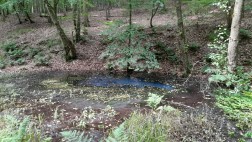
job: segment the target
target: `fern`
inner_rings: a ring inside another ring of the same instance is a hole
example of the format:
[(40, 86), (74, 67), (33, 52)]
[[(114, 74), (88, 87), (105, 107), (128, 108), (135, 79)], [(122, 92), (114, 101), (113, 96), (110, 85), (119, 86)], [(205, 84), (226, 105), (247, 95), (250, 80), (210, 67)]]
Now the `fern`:
[(22, 141), (26, 135), (27, 131), (27, 126), (28, 126), (30, 121), (29, 118), (25, 118), (22, 122), (19, 127), (17, 139), (19, 140), (17, 141)]
[(90, 142), (93, 140), (90, 138), (87, 137), (89, 136), (84, 136), (84, 132), (80, 132), (75, 130), (73, 131), (65, 131), (61, 132), (61, 136), (62, 135), (64, 140), (66, 140), (68, 142)]
[(109, 137), (104, 141), (109, 142), (126, 142), (128, 141), (128, 137), (125, 130), (125, 125), (123, 122), (120, 126), (113, 130)]

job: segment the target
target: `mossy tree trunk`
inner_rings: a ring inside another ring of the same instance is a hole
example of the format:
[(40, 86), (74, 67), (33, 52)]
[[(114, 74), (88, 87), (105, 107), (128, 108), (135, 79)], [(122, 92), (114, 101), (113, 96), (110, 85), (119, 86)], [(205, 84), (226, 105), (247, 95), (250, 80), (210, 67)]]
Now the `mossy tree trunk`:
[[(48, 1), (49, 0), (44, 0), (45, 3), (47, 7), (48, 12), (51, 18), (53, 23), (56, 27), (57, 30), (59, 34), (64, 47), (65, 53), (65, 60), (68, 61), (78, 58), (77, 57), (75, 46), (71, 40), (67, 37), (64, 31), (61, 27), (56, 14), (57, 14), (55, 10), (55, 7), (53, 7), (58, 5), (56, 5), (52, 6)], [(54, 2), (55, 4), (55, 1), (59, 1), (58, 0), (54, 0)]]
[(84, 27), (90, 27), (89, 17), (88, 4), (88, 0), (84, 0), (83, 6), (84, 16), (84, 22), (83, 23)]

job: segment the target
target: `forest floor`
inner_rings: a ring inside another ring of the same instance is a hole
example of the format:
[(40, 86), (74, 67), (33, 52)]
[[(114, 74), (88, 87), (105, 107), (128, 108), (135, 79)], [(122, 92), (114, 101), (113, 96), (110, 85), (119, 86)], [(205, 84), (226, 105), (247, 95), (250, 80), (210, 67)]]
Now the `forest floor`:
[[(146, 108), (146, 102), (142, 101), (147, 98), (148, 92), (164, 95), (167, 102), (178, 108), (193, 108), (205, 103), (212, 105), (214, 99), (206, 93), (204, 89), (208, 89), (207, 78), (207, 74), (202, 72), (202, 67), (209, 65), (206, 61), (209, 50), (207, 46), (212, 40), (213, 32), (218, 25), (225, 23), (222, 16), (217, 13), (208, 15), (204, 20), (200, 20), (198, 24), (196, 16), (188, 16), (185, 20), (186, 36), (189, 44), (198, 46), (197, 51), (189, 51), (189, 57), (193, 67), (193, 76), (189, 80), (180, 78), (183, 74), (183, 67), (180, 62), (178, 51), (178, 44), (176, 24), (176, 16), (169, 14), (159, 14), (154, 18), (155, 34), (149, 27), (149, 13), (139, 11), (134, 13), (133, 22), (145, 27), (145, 33), (151, 36), (150, 41), (154, 42), (154, 47), (157, 51), (158, 58), (161, 68), (154, 70), (149, 74), (145, 73), (133, 73), (132, 76), (137, 77), (144, 78), (150, 81), (158, 81), (165, 84), (171, 84), (178, 88), (179, 92), (169, 92), (162, 90), (146, 88), (142, 89), (130, 88), (104, 88), (85, 86), (75, 86), (73, 82), (80, 81), (84, 81), (89, 77), (98, 74), (106, 76), (109, 73), (105, 67), (105, 62), (98, 58), (107, 46), (104, 42), (101, 33), (106, 27), (105, 11), (94, 11), (90, 13), (90, 27), (87, 28), (89, 34), (86, 40), (81, 42), (76, 45), (78, 55), (78, 59), (71, 62), (65, 62), (63, 55), (63, 50), (54, 26), (49, 24), (46, 19), (38, 16), (33, 16), (35, 23), (31, 24), (27, 22), (19, 25), (14, 17), (9, 17), (6, 22), (0, 22), (0, 44), (7, 41), (14, 42), (28, 50), (37, 49), (45, 55), (50, 57), (49, 66), (36, 66), (34, 59), (27, 57), (24, 65), (7, 66), (5, 69), (1, 69), (0, 73), (21, 73), (21, 75), (16, 76), (0, 78), (1, 83), (10, 84), (15, 84), (15, 88), (21, 96), (15, 104), (9, 103), (7, 108), (22, 108), (25, 115), (38, 115), (43, 113), (46, 124), (43, 127), (46, 134), (53, 137), (56, 142), (59, 138), (59, 131), (73, 129), (77, 128), (77, 124), (83, 125), (80, 120), (84, 111), (92, 111), (96, 112), (94, 121), (88, 120), (86, 128), (78, 128), (86, 130), (98, 140), (109, 133), (107, 130), (121, 123), (133, 111), (137, 109), (136, 104), (140, 105), (142, 109)], [(252, 61), (252, 39), (244, 39), (240, 41), (239, 50), (239, 64), (246, 65), (247, 69), (251, 71)], [(73, 27), (72, 16), (61, 17), (61, 23), (68, 36), (72, 38)], [(120, 9), (113, 9), (111, 20), (116, 20), (121, 19), (125, 21), (124, 10)], [(252, 31), (252, 16), (248, 13), (242, 23), (242, 28)], [(172, 48), (175, 52), (176, 56), (169, 58), (157, 45)], [(111, 105), (117, 113), (109, 115), (113, 110), (105, 106)], [(119, 71), (118, 76), (122, 76), (125, 74)], [(93, 111), (85, 107), (92, 106)], [(0, 56), (5, 53), (0, 51)], [(104, 128), (105, 123), (108, 127)], [(139, 96), (143, 97), (137, 98)]]
[[(105, 18), (104, 11), (95, 11), (90, 13), (90, 27), (87, 28), (89, 36), (85, 39), (87, 40), (77, 44), (78, 59), (71, 62), (65, 62), (62, 55), (63, 51), (62, 46), (59, 41), (55, 27), (49, 24), (46, 18), (42, 18), (38, 16), (34, 16), (35, 23), (31, 24), (27, 22), (19, 25), (14, 17), (9, 17), (6, 23), (0, 22), (0, 43), (11, 41), (21, 45), (33, 48), (41, 48), (46, 54), (50, 55), (51, 58), (49, 66), (36, 66), (32, 60), (27, 60), (27, 64), (20, 66), (10, 66), (1, 71), (6, 72), (35, 71), (50, 70), (81, 71), (86, 71), (97, 70), (102, 71), (106, 70), (104, 62), (98, 58), (107, 46), (103, 44), (103, 40), (100, 34), (106, 27), (105, 23), (107, 22)], [(196, 16), (188, 16), (185, 20), (187, 40), (189, 44), (196, 45), (200, 47), (196, 52), (189, 52), (189, 57), (193, 65), (195, 65), (194, 70), (198, 70), (195, 73), (196, 76), (205, 64), (206, 66), (205, 59), (209, 51), (207, 46), (211, 40), (213, 32), (217, 26), (224, 23), (223, 17), (217, 14), (210, 14), (205, 19), (200, 21), (196, 25), (197, 21)], [(160, 43), (169, 48), (177, 49), (176, 18), (174, 15), (164, 14), (158, 14), (153, 21), (155, 27), (156, 33), (151, 36), (151, 40), (155, 45)], [(174, 61), (169, 61), (165, 55), (161, 55), (160, 64), (161, 68), (153, 71), (165, 74), (169, 74), (181, 76), (183, 68), (181, 64), (174, 64)], [(250, 51), (252, 39), (248, 39), (240, 41), (239, 54), (240, 64), (246, 64), (251, 67), (252, 53)], [(147, 28), (146, 33), (152, 35), (152, 30), (148, 28), (149, 26), (149, 13), (145, 12), (136, 12), (133, 17), (133, 22)], [(70, 16), (65, 17), (61, 17), (62, 26), (69, 37), (72, 37), (73, 29), (73, 23)], [(121, 19), (125, 21), (124, 12), (122, 9), (115, 9), (111, 11), (112, 15), (111, 20), (116, 20)], [(248, 13), (242, 23), (242, 28), (251, 31), (252, 27), (251, 20), (252, 22), (252, 18)]]

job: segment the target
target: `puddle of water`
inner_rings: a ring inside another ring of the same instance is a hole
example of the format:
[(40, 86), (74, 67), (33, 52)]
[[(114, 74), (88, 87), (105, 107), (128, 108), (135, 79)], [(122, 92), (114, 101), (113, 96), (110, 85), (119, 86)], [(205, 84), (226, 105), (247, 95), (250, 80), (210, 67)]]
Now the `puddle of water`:
[(150, 82), (146, 81), (143, 79), (127, 77), (120, 77), (118, 78), (110, 76), (92, 76), (87, 79), (83, 80), (79, 80), (73, 81), (73, 84), (77, 86), (88, 86), (105, 87), (121, 87), (125, 88), (130, 87), (142, 88), (147, 87), (151, 87), (168, 90), (172, 90), (173, 88), (172, 86), (160, 83), (161, 82)]

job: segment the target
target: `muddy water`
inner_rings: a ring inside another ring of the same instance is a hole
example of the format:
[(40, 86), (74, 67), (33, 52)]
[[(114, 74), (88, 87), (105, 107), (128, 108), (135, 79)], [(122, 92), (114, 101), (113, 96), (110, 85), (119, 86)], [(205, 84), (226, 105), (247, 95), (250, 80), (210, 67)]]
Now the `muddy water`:
[(22, 107), (23, 114), (35, 117), (42, 116), (44, 121), (43, 124), (43, 128), (47, 135), (51, 136), (56, 141), (60, 141), (60, 136), (59, 132), (66, 130), (82, 130), (96, 141), (97, 141), (103, 137), (108, 133), (108, 130), (121, 123), (130, 115), (133, 110), (140, 109), (147, 112), (147, 109), (145, 101), (149, 93), (153, 93), (166, 96), (162, 104), (169, 104), (175, 107), (183, 109), (195, 107), (204, 103), (210, 103), (212, 102), (211, 98), (205, 96), (200, 92), (199, 83), (193, 82), (188, 89), (179, 86), (179, 84), (174, 78), (155, 74), (133, 74), (130, 79), (122, 74), (116, 75), (109, 75), (105, 73), (90, 72), (86, 73), (52, 72), (40, 72), (42, 73), (27, 74), (15, 76), (8, 78), (2, 78), (0, 82), (13, 84), (20, 95), (19, 105), (16, 107)]

